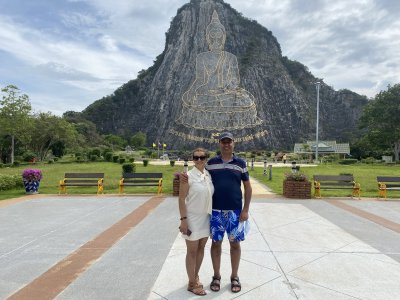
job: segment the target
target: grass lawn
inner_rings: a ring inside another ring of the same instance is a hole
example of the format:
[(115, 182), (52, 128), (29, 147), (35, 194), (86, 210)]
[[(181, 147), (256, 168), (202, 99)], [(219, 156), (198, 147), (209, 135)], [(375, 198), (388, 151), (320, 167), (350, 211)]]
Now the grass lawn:
[[(118, 163), (106, 162), (88, 162), (86, 163), (73, 163), (63, 164), (65, 163), (44, 164), (38, 163), (34, 165), (0, 169), (0, 174), (17, 175), (21, 175), (23, 170), (27, 168), (42, 169), (43, 177), (39, 189), (40, 194), (58, 194), (59, 190), (58, 186), (60, 180), (62, 180), (65, 172), (104, 172), (104, 194), (118, 194), (118, 187), (122, 172), (122, 165)], [(168, 165), (152, 165), (150, 160), (149, 165), (145, 168), (141, 162), (136, 164), (136, 172), (163, 172), (163, 193), (172, 193), (172, 185), (174, 173), (182, 170), (182, 166), (176, 166), (172, 167)], [(94, 187), (67, 187), (68, 194), (96, 194), (98, 188)], [(0, 191), (0, 200), (18, 197), (25, 195), (25, 190), (23, 188), (16, 190)], [(125, 193), (157, 193), (157, 187), (124, 187)]]
[[(346, 173), (353, 174), (356, 181), (361, 184), (361, 197), (365, 197), (378, 198), (378, 188), (376, 178), (377, 175), (396, 176), (400, 176), (400, 165), (368, 164), (343, 165), (339, 164), (322, 164), (314, 167), (301, 167), (300, 171), (308, 176), (309, 180), (312, 181), (313, 175), (338, 175), (342, 173)], [(253, 171), (249, 170), (250, 176), (254, 177), (273, 190), (275, 193), (282, 194), (284, 174), (285, 173), (291, 172), (291, 164), (288, 164), (287, 167), (272, 167), (272, 181), (268, 180), (268, 169), (266, 177), (263, 174), (263, 168), (257, 168), (255, 167)], [(351, 196), (351, 190), (327, 190), (321, 189), (321, 195), (330, 197), (341, 196)], [(387, 191), (388, 198), (400, 198), (400, 191)], [(312, 189), (312, 196), (314, 192)]]
[[(9, 168), (4, 168), (0, 169), (0, 174), (20, 175), (25, 168), (34, 168), (41, 169), (43, 173), (43, 178), (41, 181), (39, 191), (42, 194), (58, 194), (58, 186), (59, 182), (63, 177), (65, 172), (104, 172), (105, 194), (118, 194), (118, 185), (122, 172), (122, 165), (117, 163), (105, 162), (69, 163), (62, 163), (58, 162), (53, 164), (39, 164)], [(306, 174), (311, 181), (313, 175), (338, 175), (341, 173), (349, 173), (353, 174), (357, 182), (361, 183), (361, 196), (377, 198), (377, 186), (376, 175), (400, 176), (400, 165), (366, 164), (345, 165), (333, 164), (324, 164), (313, 167), (301, 167), (300, 171)], [(291, 163), (284, 167), (272, 167), (272, 181), (268, 180), (268, 170), (266, 176), (263, 175), (263, 168), (254, 166), (254, 170), (249, 170), (250, 176), (253, 176), (273, 190), (276, 194), (282, 194), (282, 184), (284, 177), (284, 173), (291, 172)], [(181, 165), (172, 167), (168, 165), (152, 165), (150, 160), (149, 166), (144, 167), (142, 163), (136, 163), (136, 172), (163, 172), (163, 193), (172, 194), (173, 173), (183, 170)], [(67, 187), (68, 194), (96, 194), (96, 187)], [(126, 194), (143, 193), (157, 193), (157, 187), (125, 187)], [(25, 191), (22, 188), (17, 190), (0, 191), (0, 200), (18, 197), (25, 195)], [(322, 196), (327, 196), (331, 197), (340, 196), (351, 196), (350, 190), (321, 190), (321, 191)], [(400, 191), (388, 191), (388, 198), (396, 198), (400, 199)]]

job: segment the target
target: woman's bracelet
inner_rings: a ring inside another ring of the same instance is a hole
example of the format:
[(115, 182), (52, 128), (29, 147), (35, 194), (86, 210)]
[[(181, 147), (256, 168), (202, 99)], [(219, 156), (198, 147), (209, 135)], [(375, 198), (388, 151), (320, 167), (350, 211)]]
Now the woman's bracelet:
[(180, 218), (181, 221), (185, 219), (187, 219), (187, 217), (185, 216)]

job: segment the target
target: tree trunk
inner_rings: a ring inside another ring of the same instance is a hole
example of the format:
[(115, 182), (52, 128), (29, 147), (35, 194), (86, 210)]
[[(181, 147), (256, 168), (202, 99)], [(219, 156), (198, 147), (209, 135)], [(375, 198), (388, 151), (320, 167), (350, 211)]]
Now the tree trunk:
[(14, 150), (15, 146), (14, 148), (15, 139), (14, 135), (11, 135), (11, 165), (15, 164), (14, 163)]
[(400, 140), (399, 142), (395, 142), (394, 145), (394, 151), (395, 161), (398, 162), (399, 160), (400, 144)]

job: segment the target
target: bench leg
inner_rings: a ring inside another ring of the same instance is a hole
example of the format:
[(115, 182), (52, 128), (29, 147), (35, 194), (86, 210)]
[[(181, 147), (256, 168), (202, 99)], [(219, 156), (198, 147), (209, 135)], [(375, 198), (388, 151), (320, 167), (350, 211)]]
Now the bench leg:
[(314, 197), (317, 198), (321, 198), (321, 196), (320, 187), (315, 187), (314, 190)]
[(361, 187), (359, 183), (355, 183), (353, 189), (352, 193), (352, 197), (358, 197), (359, 201), (361, 199), (360, 196)]
[(104, 186), (102, 185), (98, 185), (97, 194), (103, 194), (104, 192)]
[(158, 192), (158, 194), (162, 193), (162, 185), (159, 185), (158, 188), (157, 194)]

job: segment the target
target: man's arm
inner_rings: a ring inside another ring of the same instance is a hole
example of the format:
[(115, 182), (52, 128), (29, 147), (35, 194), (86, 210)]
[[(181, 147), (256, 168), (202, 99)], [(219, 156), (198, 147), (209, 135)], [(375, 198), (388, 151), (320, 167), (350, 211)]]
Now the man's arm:
[(250, 205), (252, 194), (252, 189), (251, 185), (250, 180), (246, 180), (248, 181), (243, 181), (244, 187), (244, 204), (240, 217), (240, 221), (246, 221), (248, 218), (249, 207)]

